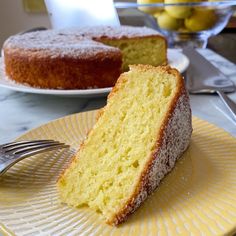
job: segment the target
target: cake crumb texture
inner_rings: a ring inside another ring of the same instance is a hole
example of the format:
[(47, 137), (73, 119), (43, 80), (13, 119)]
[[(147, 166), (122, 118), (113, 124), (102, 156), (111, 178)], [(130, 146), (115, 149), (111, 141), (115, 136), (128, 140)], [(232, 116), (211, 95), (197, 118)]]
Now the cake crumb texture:
[(100, 113), (97, 121), (80, 148), (74, 159), (58, 180), (58, 188), (61, 201), (75, 207), (82, 207), (86, 206), (101, 214), (108, 224), (117, 225), (126, 220), (129, 215), (137, 209), (140, 205), (156, 188), (159, 184), (161, 179), (173, 168), (176, 161), (188, 147), (192, 131), (191, 114), (188, 95), (185, 89), (184, 82), (178, 71), (165, 66), (159, 67), (137, 65), (131, 66), (130, 71), (121, 75), (108, 98), (107, 105)]

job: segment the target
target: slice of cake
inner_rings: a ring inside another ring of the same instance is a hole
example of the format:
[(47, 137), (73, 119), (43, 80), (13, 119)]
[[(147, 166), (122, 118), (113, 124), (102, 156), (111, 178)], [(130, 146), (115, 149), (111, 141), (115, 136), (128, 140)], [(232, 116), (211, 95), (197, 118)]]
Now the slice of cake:
[(121, 75), (108, 98), (107, 104), (100, 113), (96, 123), (82, 144), (74, 159), (58, 180), (58, 187), (61, 201), (75, 207), (87, 206), (103, 215), (107, 223), (116, 225), (126, 220), (128, 216), (138, 208), (141, 204), (156, 188), (159, 184), (161, 179), (174, 167), (176, 161), (183, 153), (189, 145), (192, 130), (191, 117), (191, 112), (188, 95), (186, 91), (183, 79), (177, 70), (166, 67), (158, 67), (137, 65), (130, 67), (130, 71)]

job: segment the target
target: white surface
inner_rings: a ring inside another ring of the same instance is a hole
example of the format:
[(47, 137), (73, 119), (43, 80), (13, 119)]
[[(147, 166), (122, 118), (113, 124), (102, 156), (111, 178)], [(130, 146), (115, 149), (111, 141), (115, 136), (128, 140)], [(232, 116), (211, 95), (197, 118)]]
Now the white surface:
[(188, 68), (189, 64), (189, 60), (186, 55), (185, 55), (178, 50), (174, 49), (168, 49), (167, 54), (168, 60), (168, 64), (172, 67), (176, 68), (177, 69), (182, 73)]
[(104, 25), (119, 26), (120, 24), (118, 16), (112, 0), (80, 0), (45, 0), (46, 5), (49, 13), (50, 13), (50, 18), (52, 27), (56, 29), (60, 29), (70, 27), (79, 27), (100, 25)]
[[(106, 102), (106, 98), (94, 98), (90, 99), (84, 98), (64, 97), (45, 95), (34, 94), (19, 92), (0, 87), (0, 143), (4, 143), (12, 140), (21, 135), (25, 132), (31, 129), (55, 119), (71, 114), (100, 108), (104, 106)], [(231, 118), (227, 109), (217, 95), (190, 95), (190, 99), (193, 115), (205, 120), (222, 128), (236, 137), (236, 125)], [(226, 60), (225, 59), (209, 50), (202, 50), (202, 54), (222, 71), (229, 78), (236, 83), (236, 65)], [(228, 95), (236, 102), (236, 92)]]
[[(51, 95), (56, 95), (70, 97), (92, 98), (99, 97), (103, 97), (107, 95), (111, 90), (111, 88), (92, 89), (74, 90), (67, 90), (43, 89), (35, 88), (19, 84), (16, 83), (10, 80), (5, 77), (2, 70), (0, 72), (0, 87), (7, 88), (12, 90), (21, 92), (38, 94)], [(176, 50), (172, 49), (170, 50), (169, 48), (168, 53), (168, 59), (170, 66), (177, 68), (181, 73), (185, 71), (189, 65), (189, 61), (187, 57), (180, 52)]]

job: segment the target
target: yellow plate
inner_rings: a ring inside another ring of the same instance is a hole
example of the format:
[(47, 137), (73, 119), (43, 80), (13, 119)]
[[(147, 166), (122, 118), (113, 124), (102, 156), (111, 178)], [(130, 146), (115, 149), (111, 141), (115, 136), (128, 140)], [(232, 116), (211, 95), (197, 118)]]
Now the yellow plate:
[[(217, 235), (234, 234), (236, 227), (236, 139), (220, 129), (204, 121), (193, 118), (194, 130), (190, 147), (184, 155), (178, 162), (174, 170), (164, 180), (157, 190), (124, 224), (117, 228), (106, 225), (97, 214), (87, 209), (76, 209), (60, 204), (57, 193), (55, 183), (61, 171), (68, 161), (73, 152), (65, 151), (58, 151), (36, 156), (23, 160), (8, 171), (0, 180), (0, 231), (5, 235), (92, 235), (177, 235)], [(69, 116), (52, 122), (35, 129), (20, 137), (20, 139), (40, 139), (50, 138), (62, 141), (70, 144), (76, 148), (95, 121), (96, 112), (92, 111)]]

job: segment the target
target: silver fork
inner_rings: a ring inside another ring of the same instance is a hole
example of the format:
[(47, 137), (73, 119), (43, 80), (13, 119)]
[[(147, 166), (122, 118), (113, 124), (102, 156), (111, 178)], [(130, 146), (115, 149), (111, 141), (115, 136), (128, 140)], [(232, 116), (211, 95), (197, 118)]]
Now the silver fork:
[(70, 146), (57, 141), (51, 140), (33, 140), (31, 141), (21, 141), (8, 143), (0, 145), (0, 176), (2, 175), (11, 167), (16, 163), (25, 158), (30, 156), (49, 151), (57, 149), (66, 148)]

